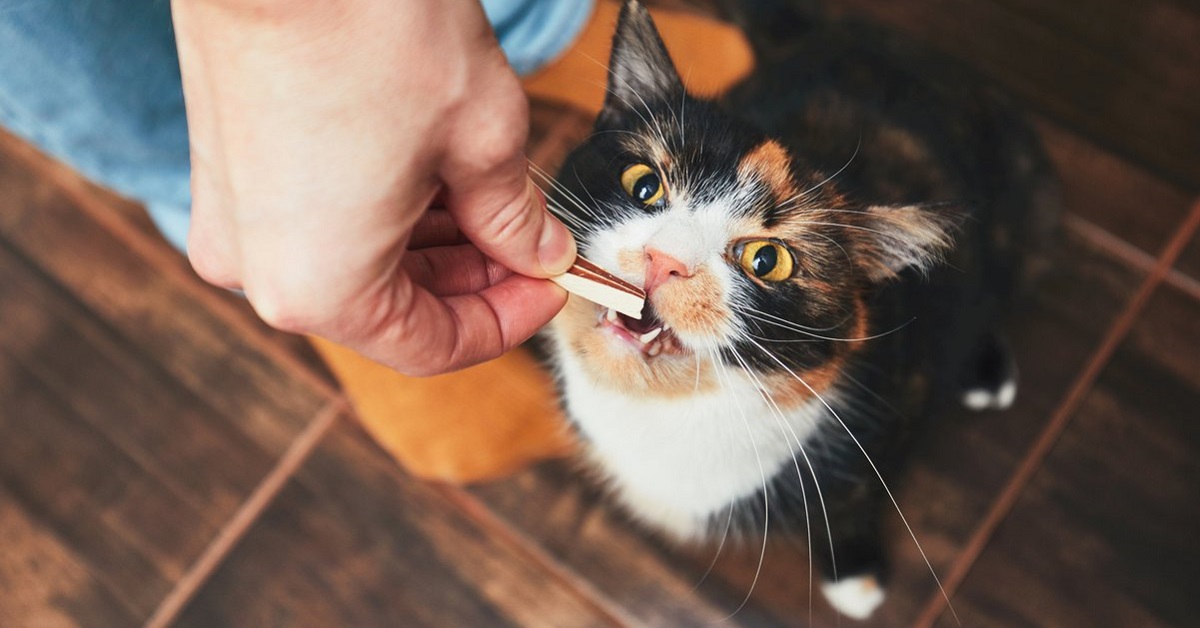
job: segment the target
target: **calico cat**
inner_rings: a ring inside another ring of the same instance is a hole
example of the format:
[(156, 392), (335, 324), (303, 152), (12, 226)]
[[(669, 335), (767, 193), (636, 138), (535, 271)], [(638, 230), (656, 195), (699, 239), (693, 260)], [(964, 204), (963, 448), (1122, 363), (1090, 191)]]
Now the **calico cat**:
[(783, 532), (805, 538), (823, 571), (825, 596), (842, 614), (863, 619), (882, 601), (885, 563), (878, 523), (892, 500), (882, 478), (893, 478), (912, 432), (947, 395), (978, 408), (1007, 408), (1015, 393), (1015, 366), (995, 330), (1036, 229), (1033, 211), (1051, 204), (1044, 160), (1026, 127), (967, 83), (937, 84), (921, 62), (888, 48), (888, 37), (859, 26), (824, 24), (790, 8), (746, 17), (751, 41), (759, 41), (757, 71), (718, 102), (687, 94), (647, 11), (632, 0), (621, 11), (613, 46), (607, 99), (591, 135), (566, 158), (549, 204), (575, 232), (582, 255), (646, 290), (649, 299), (639, 320), (573, 297), (549, 328), (550, 351), (567, 412), (585, 445), (587, 459), (634, 518), (681, 542)]

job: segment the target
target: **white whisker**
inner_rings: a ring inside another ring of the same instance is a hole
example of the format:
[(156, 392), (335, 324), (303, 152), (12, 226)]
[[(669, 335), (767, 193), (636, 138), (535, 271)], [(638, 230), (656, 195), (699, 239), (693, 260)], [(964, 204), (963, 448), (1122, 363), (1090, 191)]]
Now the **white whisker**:
[(875, 463), (859, 440), (840, 416), (820, 394), (782, 361), (757, 342), (750, 340), (758, 349), (771, 358), (800, 383), (825, 407), (841, 426), (846, 433), (850, 437), (872, 469), (919, 552), (956, 622), (961, 626), (961, 622), (935, 570), (893, 494)]
[[(745, 597), (739, 606), (721, 621), (726, 621), (734, 616), (744, 608), (751, 598), (761, 574), (766, 552), (769, 527), (769, 492), (764, 469), (758, 447), (751, 429), (743, 407), (738, 403), (738, 412), (745, 428), (757, 460), (763, 493), (763, 541), (754, 577)], [(714, 351), (710, 351), (714, 367), (718, 374), (718, 379), (723, 372), (727, 379), (730, 393), (734, 390), (731, 376)], [(733, 397), (736, 401), (736, 392)]]
[(844, 165), (833, 174), (822, 181), (795, 196), (781, 204), (781, 208), (794, 201), (799, 201), (808, 197), (808, 195), (830, 182), (848, 168), (858, 155), (862, 144), (861, 134), (855, 149), (850, 157)]
[[(731, 353), (745, 371), (752, 379), (763, 401), (767, 403), (790, 449), (790, 443), (794, 440), (813, 478), (826, 527), (834, 573), (833, 576), (836, 580), (836, 561), (831, 528), (829, 524), (828, 515), (823, 495), (816, 477), (815, 468), (793, 427), (787, 422), (780, 408), (757, 376), (740, 355), (731, 349)], [(812, 608), (814, 573), (814, 564), (812, 552), (811, 522), (806, 490), (802, 473), (794, 449), (791, 454), (800, 488), (805, 517), (806, 535), (806, 545), (809, 549), (809, 577), (808, 581), (809, 605), (809, 624), (812, 625)]]

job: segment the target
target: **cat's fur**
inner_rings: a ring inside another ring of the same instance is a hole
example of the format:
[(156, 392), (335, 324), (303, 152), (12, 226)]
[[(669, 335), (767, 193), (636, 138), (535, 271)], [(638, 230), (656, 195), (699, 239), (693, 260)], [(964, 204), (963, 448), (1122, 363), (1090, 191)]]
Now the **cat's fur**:
[[(865, 618), (882, 599), (883, 552), (878, 526), (886, 496), (879, 476), (892, 478), (914, 427), (944, 397), (972, 395), (980, 406), (1006, 406), (1013, 399), (1015, 370), (994, 329), (1038, 227), (1031, 213), (1051, 197), (1043, 159), (1026, 127), (968, 83), (932, 80), (919, 54), (898, 53), (885, 36), (864, 27), (820, 24), (801, 12), (747, 13), (751, 40), (760, 34), (757, 71), (718, 103), (687, 95), (646, 10), (630, 1), (622, 12), (614, 40), (608, 98), (592, 135), (567, 157), (550, 200), (578, 237), (581, 254), (633, 283), (647, 286), (650, 306), (643, 321), (617, 316), (576, 297), (550, 327), (551, 351), (567, 411), (586, 445), (588, 459), (606, 480), (617, 500), (645, 524), (680, 540), (703, 540), (727, 533), (761, 534), (767, 518), (771, 531), (811, 537), (811, 551), (823, 567), (826, 596), (845, 614)], [(796, 270), (780, 282), (760, 279), (740, 265), (745, 248), (765, 241), (781, 244)], [(647, 207), (627, 193), (621, 174), (637, 163), (649, 166), (662, 183), (663, 199)]]

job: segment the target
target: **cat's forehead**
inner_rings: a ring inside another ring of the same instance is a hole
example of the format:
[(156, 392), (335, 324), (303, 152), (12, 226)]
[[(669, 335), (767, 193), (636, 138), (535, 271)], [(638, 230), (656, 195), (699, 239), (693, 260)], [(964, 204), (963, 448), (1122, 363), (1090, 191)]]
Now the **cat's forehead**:
[(744, 185), (760, 185), (776, 199), (788, 199), (796, 197), (799, 192), (793, 171), (791, 155), (780, 143), (772, 139), (765, 139), (746, 152), (738, 159), (736, 169), (738, 181)]

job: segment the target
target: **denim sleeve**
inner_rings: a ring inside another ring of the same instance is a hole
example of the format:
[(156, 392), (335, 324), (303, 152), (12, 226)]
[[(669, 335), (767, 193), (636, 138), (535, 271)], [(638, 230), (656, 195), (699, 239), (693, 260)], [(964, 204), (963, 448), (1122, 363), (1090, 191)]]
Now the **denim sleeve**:
[(564, 52), (581, 32), (592, 12), (595, 0), (482, 0), (483, 7), (511, 66), (520, 74), (529, 74), (542, 67)]
[[(160, 230), (177, 249), (185, 250), (190, 213), (190, 173), (185, 111), (168, 0), (40, 0), (5, 3), (0, 10), (0, 124), (97, 182), (145, 204)], [(531, 73), (563, 52), (577, 36), (590, 16), (594, 0), (483, 0), (482, 4), (513, 67), (520, 73)]]

